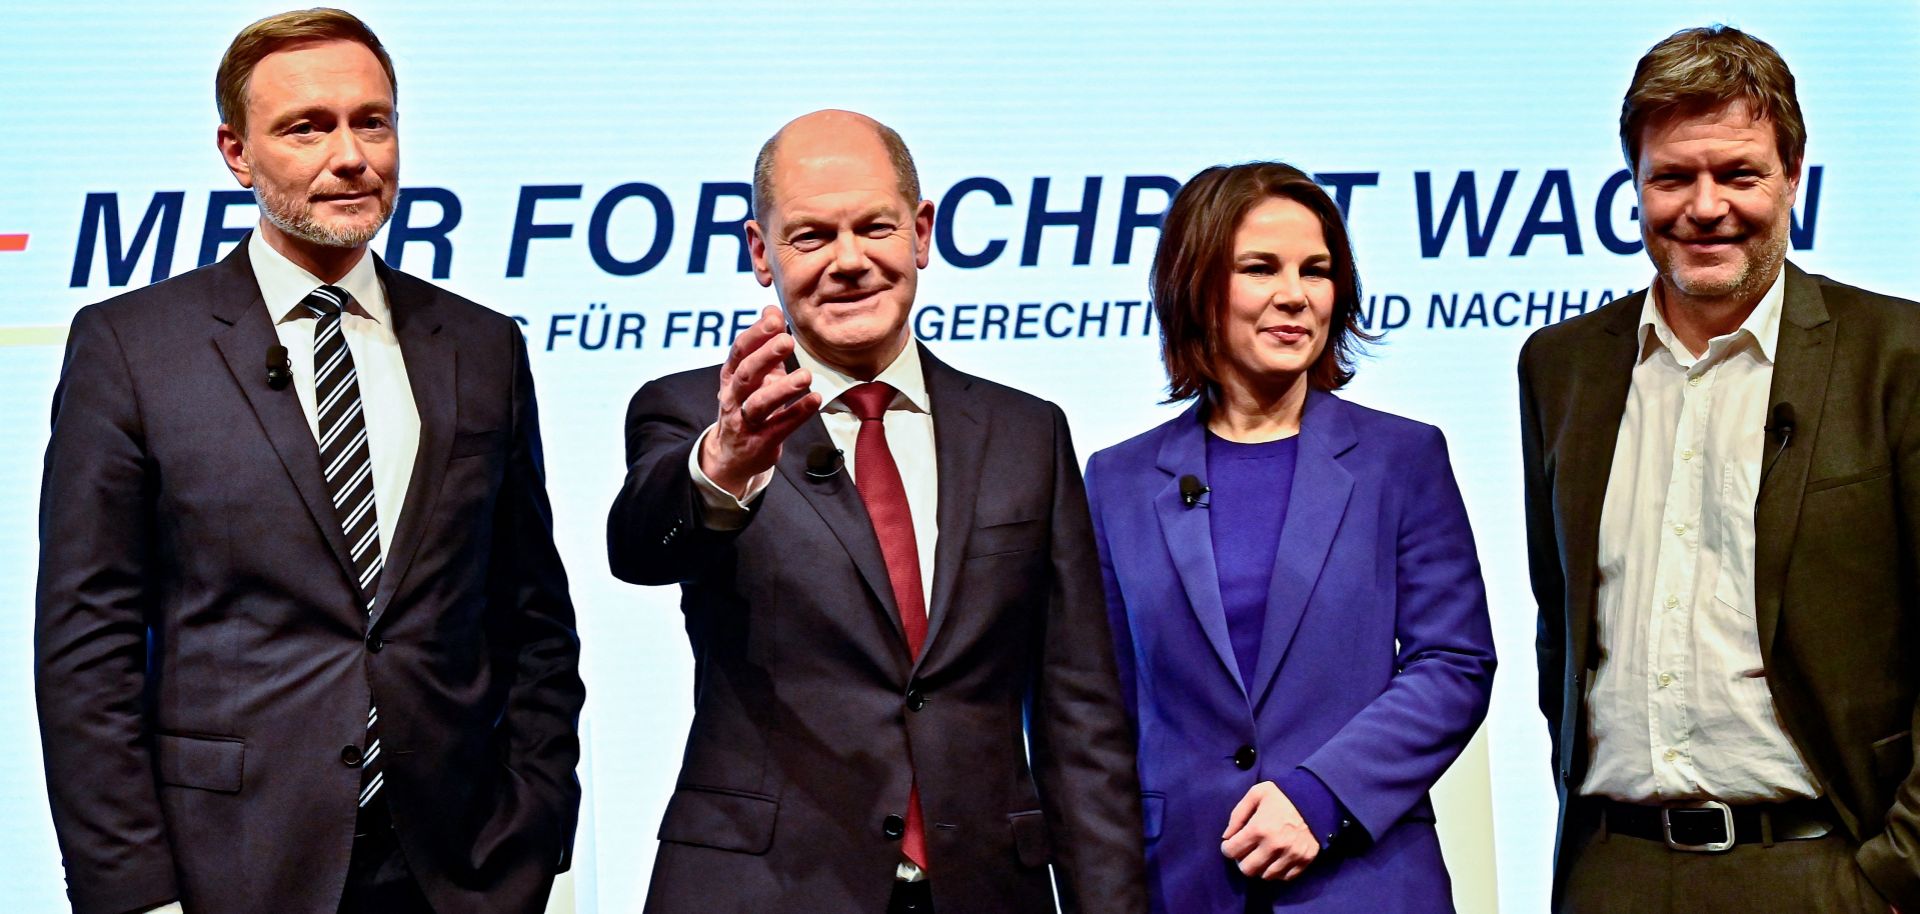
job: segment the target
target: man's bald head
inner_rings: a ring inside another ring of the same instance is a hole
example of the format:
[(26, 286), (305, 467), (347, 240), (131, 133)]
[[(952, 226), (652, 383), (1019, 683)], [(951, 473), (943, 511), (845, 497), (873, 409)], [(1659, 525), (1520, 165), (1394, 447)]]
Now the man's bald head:
[(836, 109), (826, 109), (804, 115), (789, 122), (765, 142), (757, 155), (754, 170), (752, 210), (756, 221), (766, 222), (775, 189), (774, 173), (777, 157), (783, 153), (801, 158), (827, 154), (843, 154), (869, 140), (876, 143), (891, 163), (902, 197), (911, 204), (917, 204), (921, 193), (916, 168), (908, 148), (897, 132), (864, 114)]

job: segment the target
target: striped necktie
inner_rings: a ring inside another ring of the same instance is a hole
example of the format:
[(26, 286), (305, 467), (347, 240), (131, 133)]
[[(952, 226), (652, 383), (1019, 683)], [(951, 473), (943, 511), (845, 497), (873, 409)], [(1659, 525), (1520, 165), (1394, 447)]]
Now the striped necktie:
[[(349, 293), (338, 287), (322, 285), (301, 302), (316, 321), (313, 350), (314, 386), (320, 459), (327, 488), (348, 547), (362, 607), (370, 617), (384, 561), (363, 407), (353, 357), (342, 330), (342, 313), (351, 301)], [(379, 792), (385, 780), (380, 764), (381, 746), (376, 727), (378, 720), (377, 706), (370, 706), (367, 719), (367, 747), (362, 756), (363, 779), (359, 805), (365, 807)]]

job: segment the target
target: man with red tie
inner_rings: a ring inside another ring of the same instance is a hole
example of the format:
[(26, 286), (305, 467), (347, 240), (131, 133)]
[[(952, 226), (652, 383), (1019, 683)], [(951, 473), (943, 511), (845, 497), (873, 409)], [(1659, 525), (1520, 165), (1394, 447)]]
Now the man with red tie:
[(748, 243), (759, 283), (775, 288), (782, 303), (737, 338), (724, 365), (658, 378), (635, 394), (626, 423), (629, 472), (609, 518), (609, 555), (614, 574), (636, 584), (678, 583), (696, 663), (695, 716), (676, 790), (662, 823), (647, 911), (1052, 912), (1056, 888), (1066, 910), (1145, 912), (1136, 772), (1116, 675), (1082, 482), (1063, 414), (1049, 402), (953, 370), (912, 340), (908, 322), (918, 271), (928, 265), (934, 212), (897, 133), (862, 115), (829, 109), (795, 119), (765, 144), (757, 160)]

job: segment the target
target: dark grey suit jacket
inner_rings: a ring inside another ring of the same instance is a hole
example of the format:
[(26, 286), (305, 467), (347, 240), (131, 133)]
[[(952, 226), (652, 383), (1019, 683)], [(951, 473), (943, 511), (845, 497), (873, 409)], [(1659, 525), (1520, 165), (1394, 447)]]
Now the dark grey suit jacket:
[[(1803, 273), (1789, 263), (1769, 409), (1791, 403), (1797, 426), (1783, 450), (1770, 435), (1756, 510), (1756, 616), (1767, 681), (1787, 733), (1805, 757), (1858, 848), (1857, 860), (1876, 889), (1904, 910), (1920, 910), (1920, 777), (1914, 770), (1920, 639), (1920, 306)], [(1534, 334), (1520, 354), (1519, 369), (1530, 571), (1539, 610), (1540, 701), (1553, 741), (1564, 845), (1568, 794), (1582, 781), (1587, 762), (1583, 697), (1599, 660), (1594, 631), (1597, 544), (1601, 510), (1636, 351), (1643, 292)], [(1556, 898), (1570, 861), (1556, 853)]]
[(243, 245), (224, 261), (82, 310), (73, 321), (43, 477), (35, 655), (36, 689), (51, 804), (76, 912), (118, 914), (181, 898), (189, 911), (331, 914), (337, 909), (351, 849), (361, 772), (343, 763), (343, 747), (363, 745), (368, 703), (378, 698), (388, 797), (407, 858), (428, 897), (445, 912), (537, 912), (570, 844), (578, 805), (576, 720), (583, 699), (572, 607), (551, 531), (532, 383), (522, 336), (513, 320), (379, 264), (421, 423), (418, 457), (369, 623), (361, 606), (309, 427), (293, 391), (265, 384), (265, 353), (277, 340)]
[(627, 421), (629, 474), (608, 521), (614, 575), (637, 584), (681, 583), (686, 627), (696, 661), (693, 722), (677, 787), (665, 814), (647, 908), (649, 912), (884, 911), (901, 845), (883, 827), (889, 815), (904, 814), (915, 770), (925, 813), (933, 891), (941, 914), (1012, 914), (1054, 910), (1047, 864), (1055, 865), (1066, 910), (1144, 914), (1146, 909), (1139, 797), (1131, 736), (1118, 687), (1099, 570), (1079, 468), (1059, 409), (1034, 397), (956, 371), (923, 352), (938, 459), (938, 536), (927, 641), (917, 662), (910, 660), (879, 546), (856, 490), (846, 472), (817, 480), (806, 475), (808, 452), (831, 441), (820, 419), (811, 420), (787, 442), (775, 476), (741, 531), (705, 530), (687, 462), (698, 433), (713, 421), (718, 368), (675, 374), (646, 384), (633, 399)]

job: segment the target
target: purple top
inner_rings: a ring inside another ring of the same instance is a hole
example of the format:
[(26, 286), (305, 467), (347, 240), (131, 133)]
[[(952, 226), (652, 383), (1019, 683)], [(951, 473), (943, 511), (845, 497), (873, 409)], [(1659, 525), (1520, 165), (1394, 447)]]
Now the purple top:
[[(1233, 442), (1207, 432), (1206, 450), (1210, 532), (1222, 601), (1235, 658), (1243, 683), (1253, 680), (1264, 630), (1276, 555), (1291, 493), (1298, 452), (1298, 436), (1251, 444)], [(1290, 798), (1324, 849), (1331, 842), (1347, 818), (1337, 799), (1317, 776), (1298, 767), (1276, 778), (1276, 785)]]

